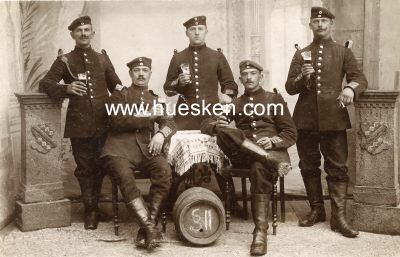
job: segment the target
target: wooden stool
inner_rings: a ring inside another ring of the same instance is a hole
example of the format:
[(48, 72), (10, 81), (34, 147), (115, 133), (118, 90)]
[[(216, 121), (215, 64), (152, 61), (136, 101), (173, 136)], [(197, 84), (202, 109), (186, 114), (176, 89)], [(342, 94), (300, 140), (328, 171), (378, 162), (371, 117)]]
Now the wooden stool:
[[(114, 232), (117, 237), (119, 234), (119, 228), (118, 207), (118, 186), (115, 180), (110, 175), (110, 179), (112, 184), (112, 204), (113, 214)], [(162, 232), (165, 233), (166, 231), (167, 218), (165, 208), (164, 210), (163, 205), (161, 211), (160, 210), (161, 216)], [(134, 171), (134, 175), (136, 180), (145, 179), (149, 179), (149, 176), (146, 175), (140, 171)]]
[[(243, 207), (245, 214), (245, 218), (247, 221), (248, 217), (247, 190), (246, 180), (250, 175), (250, 169), (243, 169), (231, 167), (226, 167), (221, 170), (222, 177), (229, 178), (240, 177), (241, 179), (242, 191)], [(230, 216), (231, 212), (231, 199), (230, 199), (232, 191), (232, 186), (228, 181), (228, 179), (226, 179), (225, 193), (226, 197), (225, 201), (226, 221), (226, 230), (230, 230), (229, 229), (231, 218)], [(272, 224), (273, 230), (273, 235), (276, 235), (277, 227), (277, 183), (275, 183), (273, 187), (272, 200), (272, 216), (273, 220)], [(285, 204), (284, 181), (284, 177), (279, 177), (280, 191), (281, 222), (285, 222)]]

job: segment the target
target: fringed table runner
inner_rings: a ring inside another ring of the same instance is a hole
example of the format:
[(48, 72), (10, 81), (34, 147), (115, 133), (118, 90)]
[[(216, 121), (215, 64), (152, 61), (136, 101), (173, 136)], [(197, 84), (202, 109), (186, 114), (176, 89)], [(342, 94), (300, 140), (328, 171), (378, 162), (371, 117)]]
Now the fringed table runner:
[(190, 169), (193, 164), (197, 163), (208, 162), (215, 165), (218, 172), (222, 167), (225, 156), (221, 149), (218, 146), (216, 142), (216, 138), (202, 133), (198, 130), (185, 130), (183, 131), (178, 131), (171, 139), (168, 149), (168, 160), (169, 164), (175, 167), (175, 172), (181, 176)]

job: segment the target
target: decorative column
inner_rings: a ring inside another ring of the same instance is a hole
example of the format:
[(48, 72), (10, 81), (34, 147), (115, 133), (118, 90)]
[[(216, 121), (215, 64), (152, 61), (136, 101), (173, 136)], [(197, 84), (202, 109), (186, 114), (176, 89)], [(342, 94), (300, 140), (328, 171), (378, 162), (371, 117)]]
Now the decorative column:
[(356, 122), (355, 124), (357, 133), (356, 144), (356, 185), (353, 192), (354, 199), (352, 217), (352, 223), (354, 227), (362, 231), (387, 234), (400, 234), (399, 176), (399, 91), (368, 91), (361, 95), (356, 103)]
[(21, 120), (21, 191), (16, 202), (16, 224), (23, 231), (35, 230), (44, 228), (70, 226), (71, 222), (71, 205), (70, 200), (64, 198), (64, 194), (63, 183), (61, 179), (61, 164), (60, 160), (61, 144), (61, 101), (56, 102), (48, 98), (47, 95), (38, 93), (15, 94), (20, 104)]

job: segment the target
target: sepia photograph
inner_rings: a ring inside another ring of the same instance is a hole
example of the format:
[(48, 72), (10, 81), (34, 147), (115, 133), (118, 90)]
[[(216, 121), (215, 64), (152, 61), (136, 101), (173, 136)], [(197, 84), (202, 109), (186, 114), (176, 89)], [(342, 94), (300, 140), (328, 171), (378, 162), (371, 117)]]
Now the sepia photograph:
[(312, 257), (398, 257), (400, 242), (400, 43), (400, 2), (396, 0), (74, 0), (36, 1), (0, 0), (0, 221), (0, 257), (116, 256), (221, 257), (231, 256)]

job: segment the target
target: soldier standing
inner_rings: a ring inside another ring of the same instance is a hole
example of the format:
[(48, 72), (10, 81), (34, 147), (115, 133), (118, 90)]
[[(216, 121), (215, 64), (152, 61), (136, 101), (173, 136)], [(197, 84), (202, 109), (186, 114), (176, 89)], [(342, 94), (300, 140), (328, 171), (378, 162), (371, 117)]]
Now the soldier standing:
[[(102, 154), (109, 170), (119, 186), (127, 207), (135, 218), (140, 227), (136, 241), (138, 246), (150, 249), (156, 247), (161, 236), (160, 232), (156, 229), (157, 220), (163, 200), (167, 196), (171, 183), (171, 169), (166, 159), (162, 154), (162, 149), (165, 141), (169, 139), (177, 131), (173, 119), (161, 114), (157, 115), (152, 109), (158, 98), (147, 86), (151, 75), (151, 59), (146, 57), (139, 57), (128, 63), (129, 73), (132, 79), (132, 87), (115, 90), (111, 97), (111, 104), (115, 107), (119, 105), (132, 107), (134, 105), (138, 108), (136, 113), (124, 115), (121, 111), (110, 116), (111, 126)], [(149, 210), (145, 205), (140, 191), (136, 185), (133, 171), (137, 169), (150, 174), (151, 186), (149, 192)], [(160, 130), (154, 134), (154, 123), (158, 123)], [(150, 115), (145, 115), (146, 109)]]
[[(311, 210), (306, 219), (299, 221), (300, 226), (312, 226), (316, 223), (325, 221), (325, 213), (321, 182), (321, 152), (324, 157), (324, 169), (327, 174), (327, 180), (332, 209), (331, 220), (331, 229), (338, 232), (347, 237), (356, 237), (359, 233), (350, 227), (345, 218), (346, 197), (349, 177), (348, 178), (346, 162), (348, 155), (348, 149), (346, 132), (351, 126), (346, 106), (352, 104), (355, 98), (367, 88), (367, 82), (365, 77), (358, 68), (356, 60), (351, 50), (334, 42), (331, 36), (331, 32), (335, 16), (327, 9), (320, 7), (312, 7), (309, 26), (314, 36), (313, 42), (305, 48), (296, 52), (293, 58), (285, 87), (289, 95), (299, 95), (295, 108), (293, 117), (298, 130), (297, 148), (300, 160), (299, 165), (310, 204)], [(345, 74), (347, 85), (342, 88), (342, 82)], [(310, 58), (309, 64), (305, 61)]]
[[(214, 50), (207, 47), (205, 42), (207, 31), (206, 16), (196, 16), (186, 21), (183, 25), (186, 29), (186, 35), (189, 40), (189, 47), (180, 52), (175, 54), (171, 59), (164, 87), (164, 91), (167, 96), (179, 95), (176, 107), (177, 110), (181, 104), (186, 104), (190, 107), (193, 103), (201, 105), (204, 100), (204, 105), (211, 104), (215, 104), (221, 101), (223, 103), (229, 103), (238, 95), (238, 87), (234, 80), (231, 69), (224, 55), (219, 51)], [(176, 112), (174, 119), (179, 130), (199, 130), (201, 123), (208, 115), (203, 116), (201, 115), (188, 115), (184, 116)], [(225, 184), (223, 179), (219, 174), (215, 172), (217, 181), (222, 192)], [(241, 215), (241, 209), (233, 194), (232, 199), (234, 206), (233, 210), (236, 210), (237, 214)], [(219, 100), (218, 91), (219, 84), (222, 92)], [(206, 169), (206, 165), (199, 164), (202, 169)], [(232, 186), (234, 181), (231, 181)]]
[[(91, 41), (95, 33), (89, 16), (84, 16), (73, 21), (68, 28), (71, 36), (76, 44), (74, 50), (67, 54), (60, 54), (39, 84), (39, 90), (56, 99), (69, 98), (69, 103), (66, 117), (64, 138), (71, 138), (72, 151), (77, 167), (74, 173), (79, 182), (85, 209), (85, 216), (84, 225), (85, 229), (97, 229), (98, 220), (104, 219), (98, 210), (98, 201), (105, 172), (100, 165), (98, 158), (105, 139), (108, 120), (105, 105), (109, 100), (109, 91), (112, 92), (117, 86), (121, 86), (121, 82), (117, 75), (111, 62), (104, 50), (100, 54), (91, 48)], [(58, 84), (62, 79), (65, 84)]]

